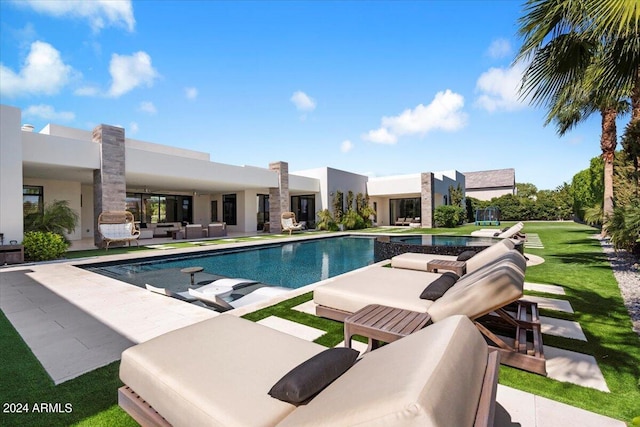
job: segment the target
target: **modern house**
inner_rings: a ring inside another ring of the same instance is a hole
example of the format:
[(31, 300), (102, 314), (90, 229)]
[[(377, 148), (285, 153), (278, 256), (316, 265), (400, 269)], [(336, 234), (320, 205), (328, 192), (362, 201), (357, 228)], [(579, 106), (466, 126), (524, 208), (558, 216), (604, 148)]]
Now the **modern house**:
[(374, 219), (378, 225), (393, 225), (398, 217), (418, 218), (423, 227), (433, 227), (433, 211), (438, 205), (450, 203), (449, 191), (451, 187), (465, 189), (465, 175), (457, 171), (429, 172), (381, 178), (375, 178), (327, 167), (290, 173), (288, 162), (276, 161), (265, 167), (241, 166), (212, 162), (208, 153), (189, 150), (127, 138), (123, 128), (103, 124), (90, 131), (49, 124), (39, 132), (33, 132), (33, 126), (23, 125), (20, 109), (2, 104), (0, 108), (0, 230), (6, 242), (13, 240), (21, 242), (24, 230), (23, 209), (42, 209), (45, 204), (57, 200), (66, 200), (79, 215), (78, 228), (68, 238), (74, 240), (94, 238), (97, 245), (100, 241), (96, 224), (100, 212), (110, 210), (130, 210), (140, 224), (156, 233), (168, 224), (192, 223), (205, 225), (214, 222), (225, 222), (229, 231), (254, 232), (269, 222), (271, 232), (280, 231), (280, 212), (294, 211), (298, 220), (313, 225), (318, 211), (332, 208), (335, 195), (342, 192), (345, 204), (347, 192), (367, 194), (376, 214)]
[(511, 168), (507, 169), (491, 170), (484, 171), (468, 172), (463, 173), (466, 179), (466, 196), (475, 198), (481, 200), (488, 200), (508, 194), (516, 195), (516, 191), (515, 170)]

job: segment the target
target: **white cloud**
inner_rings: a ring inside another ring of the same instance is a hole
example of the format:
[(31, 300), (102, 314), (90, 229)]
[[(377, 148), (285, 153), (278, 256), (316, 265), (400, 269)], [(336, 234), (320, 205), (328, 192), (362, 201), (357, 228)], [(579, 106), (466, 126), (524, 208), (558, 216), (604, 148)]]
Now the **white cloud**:
[(129, 128), (125, 130), (128, 134), (133, 135), (137, 134), (139, 131), (139, 126), (137, 122), (131, 122)]
[(455, 131), (466, 126), (467, 114), (461, 111), (464, 106), (464, 97), (447, 89), (443, 92), (438, 92), (431, 103), (427, 105), (420, 104), (413, 109), (408, 109), (396, 116), (382, 118), (380, 129), (370, 131), (361, 138), (372, 142), (390, 144), (395, 144), (399, 136), (417, 134), (423, 136), (433, 130)]
[(510, 41), (506, 39), (497, 39), (492, 42), (487, 51), (487, 54), (492, 58), (496, 59), (500, 59), (510, 55), (512, 52)]
[(298, 110), (303, 111), (313, 111), (316, 107), (316, 101), (305, 93), (301, 91), (295, 91), (289, 100), (295, 105)]
[(196, 99), (198, 95), (198, 89), (194, 87), (186, 87), (185, 90), (185, 95), (187, 99), (192, 100)]
[(350, 151), (354, 148), (354, 144), (349, 140), (346, 140), (341, 143), (341, 147), (340, 148), (341, 152), (346, 153)]
[(73, 121), (75, 118), (75, 114), (72, 112), (60, 111), (56, 111), (52, 106), (43, 104), (37, 105), (32, 105), (23, 110), (22, 113), (25, 118), (37, 118), (46, 120), (51, 121)]
[(113, 54), (109, 69), (112, 79), (112, 84), (109, 90), (108, 95), (112, 97), (118, 97), (130, 91), (139, 86), (144, 85), (148, 87), (152, 86), (154, 81), (159, 75), (152, 65), (150, 56), (146, 52), (139, 51), (129, 56), (123, 55)]
[(393, 144), (397, 143), (397, 136), (392, 134), (386, 129), (386, 128), (382, 127), (376, 130), (371, 130), (367, 133), (362, 135), (362, 139), (370, 141), (375, 143), (386, 144)]
[(49, 0), (44, 1), (40, 0), (14, 0), (14, 3), (23, 7), (29, 7), (37, 12), (58, 18), (65, 17), (87, 20), (93, 31), (97, 32), (108, 26), (118, 26), (123, 27), (129, 31), (133, 31), (135, 27), (135, 21), (132, 4), (130, 0), (93, 0), (89, 1)]
[(140, 103), (139, 108), (140, 111), (153, 115), (157, 114), (157, 110), (155, 106), (152, 102), (148, 101), (144, 101)]
[(525, 65), (521, 63), (517, 63), (513, 67), (507, 68), (491, 68), (480, 76), (476, 83), (476, 91), (479, 95), (475, 102), (477, 106), (490, 112), (499, 111), (512, 111), (522, 109), (527, 106), (527, 102), (519, 99), (519, 89)]
[(80, 96), (96, 96), (100, 94), (100, 89), (94, 86), (82, 86), (84, 87), (77, 88), (74, 92), (75, 95)]
[(32, 43), (28, 54), (21, 70), (17, 73), (0, 63), (0, 94), (10, 97), (37, 94), (52, 95), (58, 93), (68, 82), (74, 73), (73, 68), (62, 61), (59, 51), (49, 44), (41, 41), (37, 41)]

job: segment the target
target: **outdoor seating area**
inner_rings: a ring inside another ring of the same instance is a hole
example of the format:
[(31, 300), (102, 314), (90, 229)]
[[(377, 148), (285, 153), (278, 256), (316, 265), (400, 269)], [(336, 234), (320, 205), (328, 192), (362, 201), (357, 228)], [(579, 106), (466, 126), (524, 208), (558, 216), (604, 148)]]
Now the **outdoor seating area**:
[(438, 426), (492, 426), (495, 412), (499, 354), (488, 348), (479, 332), (465, 316), (453, 316), (362, 357), (353, 365), (357, 352), (346, 349), (327, 350), (322, 346), (234, 316), (221, 316), (174, 331), (123, 351), (119, 374), (125, 386), (119, 390), (119, 405), (142, 425), (254, 425), (258, 419), (261, 425), (295, 426), (312, 425), (356, 425), (376, 423), (380, 425), (405, 425), (413, 423)]

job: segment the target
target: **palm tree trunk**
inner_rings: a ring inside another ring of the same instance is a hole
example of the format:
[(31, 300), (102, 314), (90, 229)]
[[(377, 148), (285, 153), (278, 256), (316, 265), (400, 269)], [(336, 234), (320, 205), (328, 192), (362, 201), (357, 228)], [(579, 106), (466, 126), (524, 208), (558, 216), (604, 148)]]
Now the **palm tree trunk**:
[(604, 180), (603, 213), (606, 218), (613, 213), (613, 174), (614, 168), (613, 163), (617, 141), (617, 135), (616, 122), (617, 112), (615, 108), (608, 108), (601, 111), (602, 121), (601, 147), (602, 151), (602, 155), (604, 162)]
[[(631, 123), (638, 122), (640, 121), (640, 66), (636, 71), (635, 81), (633, 87), (631, 96), (632, 112), (631, 119)], [(634, 162), (636, 177), (636, 198), (638, 198), (639, 188), (640, 190), (640, 173), (639, 169), (640, 165), (640, 142), (635, 140), (636, 147), (633, 147), (633, 151), (637, 154), (635, 155)]]

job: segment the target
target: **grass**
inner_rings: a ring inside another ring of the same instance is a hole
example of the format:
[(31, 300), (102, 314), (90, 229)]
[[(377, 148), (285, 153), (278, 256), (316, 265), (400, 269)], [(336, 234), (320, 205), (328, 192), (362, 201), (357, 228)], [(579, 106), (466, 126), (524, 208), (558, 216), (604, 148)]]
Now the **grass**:
[[(526, 281), (562, 285), (576, 313), (568, 314), (546, 311), (543, 315), (579, 321), (588, 339), (588, 343), (545, 335), (545, 344), (593, 355), (599, 364), (611, 393), (607, 393), (553, 380), (507, 367), (501, 367), (499, 383), (631, 423), (632, 418), (640, 416), (640, 338), (632, 330), (630, 319), (623, 304), (615, 279), (598, 242), (590, 237), (596, 231), (592, 228), (572, 223), (526, 223), (525, 232), (539, 234), (545, 248), (526, 251), (544, 257), (546, 263), (527, 269)], [(117, 406), (117, 389), (121, 384), (118, 378), (118, 361), (57, 386), (53, 384), (37, 360), (4, 315), (0, 312), (0, 345), (3, 362), (0, 366), (0, 393), (2, 403), (26, 403), (31, 407), (36, 403), (71, 403), (73, 409), (71, 413), (53, 414), (30, 413), (26, 414), (0, 414), (0, 425), (24, 426), (57, 425), (106, 426), (128, 426), (137, 424)], [(316, 341), (324, 346), (333, 346), (343, 340), (343, 327), (341, 323), (298, 312), (293, 307), (312, 298), (311, 292), (273, 306), (247, 315), (248, 319), (255, 321), (273, 315), (309, 325), (328, 332)], [(465, 225), (455, 229), (421, 230), (399, 230), (400, 233), (429, 233), (466, 235), (479, 227)], [(104, 254), (104, 250), (94, 251), (81, 251), (80, 256), (94, 256)], [(126, 252), (149, 249), (125, 248)], [(114, 248), (106, 253), (112, 254), (119, 250)]]

